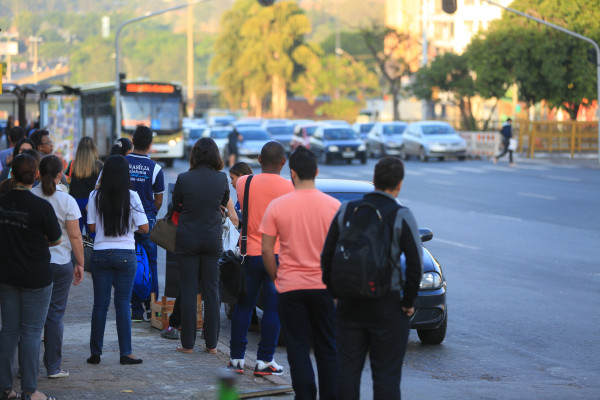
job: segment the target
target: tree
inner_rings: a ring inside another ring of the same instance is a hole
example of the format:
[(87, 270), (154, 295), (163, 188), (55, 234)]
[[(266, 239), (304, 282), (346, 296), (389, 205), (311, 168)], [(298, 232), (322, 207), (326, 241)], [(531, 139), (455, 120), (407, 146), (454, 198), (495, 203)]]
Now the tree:
[(467, 130), (476, 130), (475, 120), (472, 113), (471, 98), (476, 94), (475, 85), (468, 63), (468, 58), (464, 55), (459, 55), (452, 53), (445, 53), (438, 56), (427, 66), (420, 69), (415, 75), (414, 83), (411, 86), (411, 90), (416, 97), (427, 100), (433, 100), (433, 88), (440, 92), (445, 92), (451, 95), (450, 100), (459, 107), (460, 112), (463, 125)]
[(414, 46), (414, 40), (406, 34), (398, 31), (393, 28), (379, 26), (375, 24), (369, 28), (362, 28), (360, 32), (372, 56), (376, 61), (379, 71), (387, 83), (388, 89), (388, 93), (392, 96), (393, 102), (394, 120), (400, 120), (399, 104), (402, 87), (402, 79), (412, 74), (411, 64), (416, 60), (410, 54), (409, 48)]

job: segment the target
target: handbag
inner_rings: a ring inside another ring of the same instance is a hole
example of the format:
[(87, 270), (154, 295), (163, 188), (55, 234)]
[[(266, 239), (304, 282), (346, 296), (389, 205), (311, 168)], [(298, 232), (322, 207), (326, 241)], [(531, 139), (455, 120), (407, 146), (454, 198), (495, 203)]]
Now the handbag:
[(222, 237), (223, 243), (223, 251), (232, 250), (236, 250), (237, 245), (239, 241), (240, 234), (234, 225), (228, 217), (223, 217), (223, 233)]
[(176, 238), (177, 226), (172, 220), (173, 210), (170, 210), (164, 218), (158, 220), (150, 233), (150, 240), (152, 241), (169, 252), (175, 252), (176, 244)]
[(512, 138), (510, 138), (509, 141), (508, 150), (512, 151), (516, 151), (517, 150), (518, 142), (516, 139)]
[(238, 299), (245, 296), (246, 292), (246, 284), (244, 263), (246, 254), (247, 238), (248, 210), (249, 188), (253, 175), (249, 175), (245, 184), (243, 210), (241, 239), (240, 244), (240, 249), (239, 253), (236, 248), (224, 251), (219, 261), (221, 296), (223, 302), (230, 303), (236, 303)]

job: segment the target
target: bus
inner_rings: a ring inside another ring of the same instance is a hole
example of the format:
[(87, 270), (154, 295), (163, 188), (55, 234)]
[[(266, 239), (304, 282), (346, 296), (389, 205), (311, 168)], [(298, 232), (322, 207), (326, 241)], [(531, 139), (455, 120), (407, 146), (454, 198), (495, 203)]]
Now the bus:
[(120, 129), (113, 129), (115, 118), (115, 108), (114, 83), (94, 84), (81, 85), (76, 87), (81, 100), (82, 136), (90, 136), (94, 138), (98, 146), (101, 155), (108, 155), (113, 141), (120, 137), (127, 137), (131, 139), (133, 133), (138, 125), (145, 125), (151, 128), (154, 133), (153, 144), (149, 154), (151, 158), (163, 161), (168, 166), (172, 166), (175, 159), (183, 158), (185, 149), (182, 123), (185, 109), (181, 85), (176, 83), (143, 81), (122, 81), (120, 87), (121, 124)]

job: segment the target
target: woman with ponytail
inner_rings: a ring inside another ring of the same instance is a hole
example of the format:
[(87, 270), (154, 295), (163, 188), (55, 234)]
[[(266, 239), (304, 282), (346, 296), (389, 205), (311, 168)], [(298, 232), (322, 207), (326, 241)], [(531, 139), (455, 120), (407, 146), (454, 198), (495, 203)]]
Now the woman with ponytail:
[(98, 150), (94, 140), (90, 137), (83, 137), (79, 143), (74, 160), (68, 165), (65, 174), (70, 180), (70, 188), (69, 192), (75, 199), (79, 207), (82, 216), (79, 221), (79, 226), (81, 232), (84, 228), (87, 214), (86, 208), (90, 193), (94, 189), (100, 173), (103, 167), (98, 158)]
[(90, 193), (87, 218), (88, 231), (96, 233), (91, 269), (94, 291), (94, 301), (92, 314), (90, 345), (91, 356), (86, 361), (91, 364), (100, 364), (107, 313), (110, 304), (112, 287), (114, 287), (114, 303), (121, 364), (140, 364), (142, 360), (132, 355), (131, 334), (131, 315), (130, 302), (137, 266), (135, 247), (134, 232), (148, 233), (149, 228), (147, 218), (139, 196), (136, 192), (129, 189), (130, 185), (129, 164), (125, 158), (119, 155), (113, 155), (106, 160), (98, 188)]
[[(63, 337), (63, 318), (65, 311), (71, 283), (78, 285), (83, 277), (83, 266), (84, 258), (82, 237), (79, 227), (80, 210), (74, 198), (61, 190), (59, 185), (62, 174), (62, 162), (56, 155), (46, 155), (40, 162), (38, 167), (41, 184), (31, 189), (32, 193), (46, 200), (52, 205), (62, 231), (61, 244), (50, 248), (50, 266), (53, 284), (49, 309), (44, 328), (44, 346), (45, 350), (43, 361), (49, 378), (64, 378), (69, 376), (69, 372), (61, 369), (61, 353)], [(71, 251), (75, 254), (76, 265), (72, 266)]]

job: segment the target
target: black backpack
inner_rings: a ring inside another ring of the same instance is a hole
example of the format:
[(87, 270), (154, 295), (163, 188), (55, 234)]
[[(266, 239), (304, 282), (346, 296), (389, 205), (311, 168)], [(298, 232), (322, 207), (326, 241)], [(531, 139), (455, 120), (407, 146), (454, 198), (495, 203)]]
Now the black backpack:
[[(348, 204), (346, 210), (332, 261), (331, 274), (331, 289), (335, 298), (360, 298), (375, 299), (383, 297), (389, 290), (391, 282), (391, 276), (396, 264), (390, 259), (391, 242), (393, 234), (389, 220), (395, 220), (399, 205), (391, 203), (380, 209), (370, 202), (361, 199)], [(360, 219), (358, 216), (360, 210)]]

